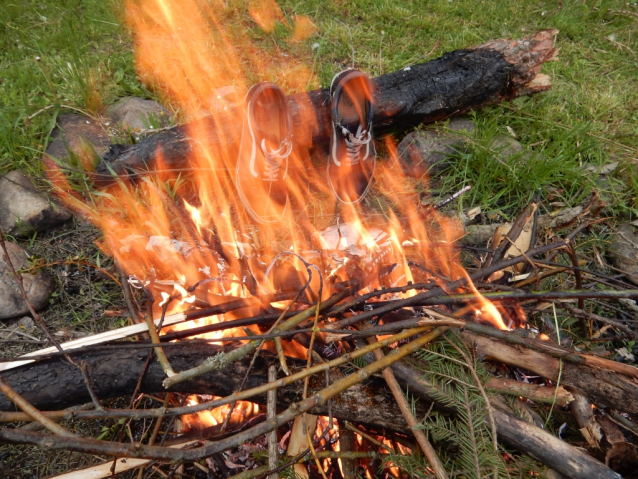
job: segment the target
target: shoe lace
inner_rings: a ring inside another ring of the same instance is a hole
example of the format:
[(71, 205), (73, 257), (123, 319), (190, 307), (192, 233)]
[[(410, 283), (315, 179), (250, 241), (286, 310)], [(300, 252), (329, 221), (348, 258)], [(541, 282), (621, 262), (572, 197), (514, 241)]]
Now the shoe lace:
[(346, 150), (346, 158), (350, 165), (355, 165), (359, 163), (360, 159), (360, 151), (363, 146), (368, 144), (371, 140), (371, 135), (367, 130), (363, 130), (361, 123), (357, 128), (357, 133), (353, 135), (347, 128), (341, 126), (343, 134), (345, 138)]
[(264, 165), (263, 180), (266, 181), (276, 181), (278, 178), (279, 170), (282, 164), (290, 155), (292, 151), (292, 143), (288, 137), (281, 142), (279, 149), (275, 150), (269, 150), (266, 145), (265, 138), (262, 141), (260, 146), (266, 160)]

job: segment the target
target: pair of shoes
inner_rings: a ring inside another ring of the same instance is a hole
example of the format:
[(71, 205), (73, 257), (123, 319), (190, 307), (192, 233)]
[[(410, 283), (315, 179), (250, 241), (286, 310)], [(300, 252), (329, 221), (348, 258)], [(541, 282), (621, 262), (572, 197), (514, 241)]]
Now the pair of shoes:
[[(241, 200), (250, 216), (258, 223), (269, 224), (278, 222), (285, 214), (288, 207), (287, 179), (288, 175), (288, 160), (293, 150), (290, 115), (283, 90), (271, 83), (260, 83), (252, 87), (246, 95), (244, 124), (235, 175), (235, 183)], [(336, 75), (333, 79), (330, 90), (332, 127), (327, 172), (329, 188), (338, 201), (348, 204), (358, 204), (369, 191), (375, 167), (376, 154), (372, 138), (372, 122), (373, 110), (370, 83), (366, 75), (356, 70), (346, 70)]]

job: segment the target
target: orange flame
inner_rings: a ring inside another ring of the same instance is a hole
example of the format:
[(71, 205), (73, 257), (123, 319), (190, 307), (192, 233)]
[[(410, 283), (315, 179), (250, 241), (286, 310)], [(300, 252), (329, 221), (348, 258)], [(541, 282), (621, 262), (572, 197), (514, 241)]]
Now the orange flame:
[[(193, 414), (181, 416), (181, 420), (188, 429), (200, 429), (214, 426), (221, 425), (230, 411), (231, 405), (225, 405), (209, 410), (200, 412)], [(229, 423), (231, 425), (241, 424), (255, 415), (259, 414), (259, 405), (245, 401), (237, 401), (233, 409)], [(186, 402), (186, 406), (192, 406), (200, 403), (200, 397), (193, 395), (187, 397)], [(215, 400), (221, 398), (213, 397), (209, 400)]]
[[(300, 92), (319, 83), (303, 57), (282, 54), (278, 47), (262, 47), (250, 32), (258, 28), (268, 32), (280, 27), (291, 32), (291, 43), (301, 42), (313, 35), (316, 29), (309, 18), (298, 16), (288, 23), (275, 0), (249, 0), (247, 10), (254, 24), (241, 12), (223, 0), (128, 0), (127, 21), (134, 35), (136, 66), (140, 79), (179, 111), (192, 146), (188, 160), (191, 167), (187, 172), (173, 171), (158, 151), (156, 174), (138, 177), (136, 185), (121, 181), (87, 201), (73, 189), (69, 181), (49, 162), (51, 179), (71, 208), (91, 220), (105, 232), (100, 246), (143, 284), (153, 284), (162, 302), (173, 296), (172, 311), (217, 304), (234, 297), (251, 297), (251, 293), (276, 293), (292, 283), (298, 291), (308, 279), (304, 263), (293, 255), (281, 256), (266, 276), (266, 266), (281, 252), (298, 252), (307, 260), (322, 266), (326, 280), (323, 298), (335, 291), (332, 285), (358, 277), (377, 278), (368, 285), (369, 289), (430, 280), (442, 285), (467, 276), (454, 243), (464, 232), (457, 221), (421, 204), (419, 192), (427, 188), (427, 177), (416, 179), (405, 175), (399, 163), (396, 145), (389, 137), (385, 142), (385, 157), (378, 160), (373, 193), (359, 206), (337, 205), (326, 185), (325, 162), (319, 166), (309, 153), (318, 125), (314, 110), (298, 101), (295, 123), (306, 127), (295, 131), (295, 148), (290, 158), (288, 189), (292, 206), (276, 227), (252, 224), (235, 189), (233, 175), (237, 158), (237, 145), (244, 118), (242, 99), (249, 86), (262, 80), (279, 84), (287, 93)], [(507, 328), (499, 311), (471, 285), (481, 318), (502, 329)], [(262, 304), (256, 306), (174, 327), (182, 329), (260, 313)], [(206, 335), (213, 340), (231, 336), (245, 337), (243, 330), (233, 330)], [(319, 279), (316, 274), (305, 296), (314, 302), (319, 290)], [(287, 353), (304, 357), (303, 348), (286, 340)], [(396, 263), (393, 272), (381, 276), (380, 269)], [(187, 287), (207, 279), (193, 294)], [(392, 298), (413, 296), (414, 290)], [(286, 306), (282, 301), (271, 306)]]

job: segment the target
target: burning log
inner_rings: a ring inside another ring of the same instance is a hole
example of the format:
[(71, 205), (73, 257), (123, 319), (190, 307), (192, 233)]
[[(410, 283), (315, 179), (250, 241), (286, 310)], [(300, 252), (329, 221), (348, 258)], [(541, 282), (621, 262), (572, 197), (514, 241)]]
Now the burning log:
[[(524, 39), (513, 41), (501, 39), (492, 40), (477, 47), (450, 52), (435, 60), (421, 64), (408, 66), (399, 71), (383, 75), (373, 80), (375, 109), (373, 121), (375, 134), (381, 136), (410, 129), (422, 123), (430, 123), (493, 104), (548, 90), (551, 86), (548, 76), (539, 73), (543, 63), (552, 60), (554, 55), (553, 40), (554, 30), (545, 30)], [(157, 168), (161, 157), (162, 168), (181, 170), (195, 168), (191, 161), (203, 138), (193, 141), (191, 131), (205, 132), (208, 150), (222, 149), (230, 157), (237, 151), (241, 133), (241, 115), (235, 110), (200, 119), (190, 124), (166, 130), (130, 146), (113, 145), (93, 174), (98, 185), (106, 186), (113, 182), (112, 171), (120, 178)], [(330, 135), (329, 90), (325, 89), (299, 93), (287, 97), (292, 117), (295, 144), (312, 155), (323, 158), (327, 155)], [(218, 169), (222, 170), (227, 167), (221, 161)]]
[[(77, 369), (60, 360), (52, 360), (5, 372), (4, 379), (35, 407), (42, 410), (61, 409), (87, 401), (87, 391), (81, 374)], [(382, 382), (375, 379), (368, 385), (349, 389), (338, 399), (332, 402), (332, 412), (335, 417), (393, 431), (405, 431), (408, 427), (389, 390), (383, 387)], [(96, 394), (101, 399), (115, 398), (131, 394), (134, 390), (147, 358), (148, 349), (127, 349), (114, 352), (104, 351), (79, 355), (77, 359), (86, 363), (91, 375)], [(206, 394), (220, 396), (227, 396), (238, 390), (250, 362), (250, 356), (221, 370), (215, 370), (191, 380), (176, 384), (169, 391), (193, 394)], [(224, 349), (220, 347), (184, 342), (165, 350), (170, 362), (178, 369), (187, 369)], [(268, 383), (268, 366), (276, 357), (264, 350), (254, 365), (246, 385), (248, 389)], [(158, 362), (153, 361), (144, 375), (140, 393), (156, 393), (166, 391), (161, 383), (166, 377)], [(289, 407), (301, 394), (303, 384), (294, 384), (277, 390), (277, 408)], [(12, 410), (11, 402), (3, 395), (0, 399), (0, 411)], [(300, 370), (306, 362), (288, 358), (288, 365)], [(318, 415), (328, 415), (328, 407), (324, 405), (311, 411)], [(266, 404), (266, 394), (251, 399), (260, 404)], [(428, 409), (422, 404), (418, 410), (421, 415)]]

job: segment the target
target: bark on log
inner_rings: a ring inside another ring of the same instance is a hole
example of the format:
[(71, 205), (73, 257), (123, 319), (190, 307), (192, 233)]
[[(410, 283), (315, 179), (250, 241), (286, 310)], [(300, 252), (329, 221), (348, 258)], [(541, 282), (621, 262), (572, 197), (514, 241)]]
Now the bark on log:
[[(56, 410), (91, 401), (81, 374), (77, 368), (57, 358), (28, 365), (2, 373), (5, 380), (28, 401), (40, 410)], [(381, 429), (404, 433), (408, 427), (390, 392), (382, 379), (372, 378), (369, 382), (352, 387), (332, 400), (332, 414), (339, 419), (361, 423)], [(116, 351), (104, 351), (75, 355), (74, 360), (86, 362), (96, 395), (101, 399), (115, 398), (132, 394), (147, 358), (148, 349), (125, 349)], [(238, 389), (246, 372), (251, 356), (222, 370), (203, 375), (193, 380), (180, 383), (168, 390), (175, 392), (226, 396)], [(168, 359), (175, 370), (186, 370), (224, 349), (217, 346), (201, 344), (189, 344), (185, 340), (182, 345), (165, 348)], [(277, 364), (276, 356), (263, 350), (248, 379), (244, 389), (248, 389), (268, 382), (268, 366), (270, 362)], [(154, 358), (145, 374), (140, 393), (155, 393), (167, 391), (162, 385), (165, 376), (158, 362)], [(283, 409), (302, 398), (303, 381), (277, 390), (277, 407)], [(13, 411), (16, 407), (3, 395), (0, 399), (0, 411)], [(305, 367), (305, 362), (288, 358), (289, 368)], [(323, 380), (311, 380), (311, 390), (317, 390), (326, 386)], [(266, 394), (253, 398), (256, 403), (266, 405)], [(310, 411), (318, 415), (328, 415), (328, 407)], [(427, 410), (423, 404), (418, 410), (421, 415)]]
[[(482, 107), (550, 89), (549, 77), (539, 73), (543, 63), (553, 58), (553, 30), (546, 30), (524, 39), (515, 41), (500, 39), (490, 41), (477, 47), (453, 51), (429, 62), (411, 66), (373, 79), (373, 90), (375, 108), (373, 121), (375, 136), (381, 136), (415, 127), (423, 123), (430, 123)], [(131, 146), (113, 145), (96, 169), (94, 178), (98, 185), (106, 186), (112, 182), (110, 169), (122, 178), (132, 173), (155, 169), (157, 156), (161, 155), (163, 169), (187, 169), (193, 167), (189, 162), (202, 139), (194, 143), (189, 132), (194, 129), (205, 132), (204, 148), (221, 148), (232, 158), (237, 149), (241, 134), (241, 117), (231, 111), (158, 133)], [(293, 123), (293, 135), (296, 146), (316, 157), (323, 158), (327, 154), (330, 136), (329, 91), (325, 89), (295, 94), (287, 97)]]
[(482, 357), (510, 365), (517, 366), (556, 382), (560, 373), (560, 385), (569, 391), (580, 393), (584, 395), (597, 406), (603, 408), (611, 408), (632, 414), (638, 414), (638, 382), (633, 378), (608, 370), (589, 365), (563, 361), (544, 353), (495, 339), (467, 332), (460, 333), (468, 343), (476, 346), (478, 354)]

